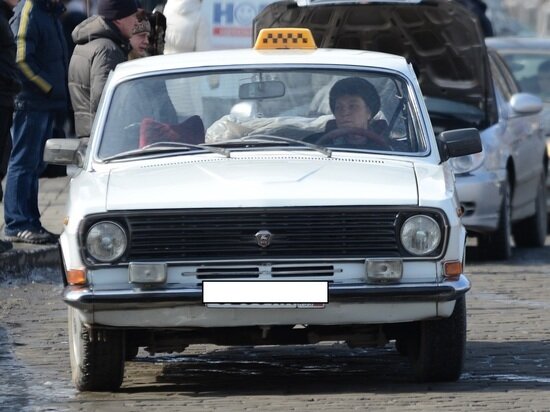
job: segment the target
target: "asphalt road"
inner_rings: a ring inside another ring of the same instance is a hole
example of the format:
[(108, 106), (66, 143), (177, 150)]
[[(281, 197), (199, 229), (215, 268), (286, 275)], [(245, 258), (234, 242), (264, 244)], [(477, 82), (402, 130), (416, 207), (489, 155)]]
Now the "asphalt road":
[(189, 347), (184, 353), (151, 357), (141, 351), (136, 360), (128, 363), (123, 387), (116, 393), (77, 393), (71, 385), (66, 324), (66, 309), (60, 298), (61, 285), (44, 281), (28, 284), (4, 284), (0, 286), (0, 410), (4, 411), (232, 411), (344, 411), (361, 410), (384, 411), (550, 411), (550, 247), (537, 250), (516, 250), (513, 259), (505, 263), (470, 261), (467, 270), (474, 287), (468, 295), (468, 338), (466, 367), (460, 381), (447, 384), (415, 384), (407, 362), (399, 356), (392, 345), (377, 350), (351, 349), (340, 343), (306, 346), (280, 347), (223, 347), (196, 345)]

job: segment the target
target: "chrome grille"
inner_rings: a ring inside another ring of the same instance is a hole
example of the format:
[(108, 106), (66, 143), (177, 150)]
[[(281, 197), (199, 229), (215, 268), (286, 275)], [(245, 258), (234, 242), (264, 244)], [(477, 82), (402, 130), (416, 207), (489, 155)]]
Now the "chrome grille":
[[(383, 208), (355, 207), (289, 207), (280, 208), (209, 209), (148, 212), (128, 212), (125, 216), (131, 238), (127, 260), (205, 260), (292, 258), (352, 258), (399, 256), (395, 227), (398, 211)], [(268, 247), (259, 247), (256, 235), (260, 230), (268, 231), (273, 235)]]
[(182, 275), (187, 276), (195, 276), (199, 280), (242, 279), (259, 279), (260, 277), (279, 278), (306, 278), (311, 277), (320, 278), (327, 277), (331, 278), (337, 273), (342, 272), (342, 269), (336, 269), (333, 265), (323, 264), (310, 265), (306, 264), (295, 265), (289, 264), (270, 264), (266, 266), (202, 266), (188, 272), (183, 272)]

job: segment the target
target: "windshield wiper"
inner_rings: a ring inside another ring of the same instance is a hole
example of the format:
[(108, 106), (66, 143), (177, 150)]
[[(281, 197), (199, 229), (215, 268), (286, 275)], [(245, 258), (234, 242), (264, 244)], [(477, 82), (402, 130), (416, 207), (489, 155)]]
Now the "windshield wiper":
[(228, 143), (231, 144), (242, 142), (243, 143), (256, 140), (257, 141), (275, 142), (279, 142), (297, 144), (301, 146), (307, 147), (311, 149), (319, 152), (325, 155), (330, 158), (332, 155), (332, 151), (326, 147), (303, 141), (295, 139), (272, 135), (266, 134), (253, 134), (237, 139), (230, 140), (223, 142), (216, 142), (215, 145)]
[(190, 149), (198, 149), (214, 153), (220, 154), (226, 157), (230, 157), (230, 151), (222, 148), (205, 145), (198, 145), (180, 142), (156, 142), (138, 149), (135, 149), (120, 153), (103, 159), (104, 162), (132, 157), (138, 157), (144, 155), (148, 155), (161, 153), (170, 153), (183, 151), (187, 151)]

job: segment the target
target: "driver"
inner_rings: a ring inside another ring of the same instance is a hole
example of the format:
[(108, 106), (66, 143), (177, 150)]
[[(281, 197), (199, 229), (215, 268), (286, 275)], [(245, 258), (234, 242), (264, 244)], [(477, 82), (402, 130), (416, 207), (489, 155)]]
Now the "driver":
[(329, 94), (329, 105), (335, 119), (326, 123), (325, 133), (317, 133), (305, 139), (307, 141), (321, 144), (329, 142), (340, 146), (370, 146), (369, 137), (378, 136), (387, 126), (386, 120), (377, 120), (372, 118), (379, 112), (381, 104), (377, 89), (368, 81), (358, 77), (351, 77), (339, 80), (332, 87)]
[(380, 110), (380, 98), (374, 86), (369, 82), (362, 78), (353, 77), (340, 80), (334, 84), (330, 91), (329, 98), (329, 105), (335, 117), (336, 127), (341, 128), (358, 128), (367, 129), (372, 118)]

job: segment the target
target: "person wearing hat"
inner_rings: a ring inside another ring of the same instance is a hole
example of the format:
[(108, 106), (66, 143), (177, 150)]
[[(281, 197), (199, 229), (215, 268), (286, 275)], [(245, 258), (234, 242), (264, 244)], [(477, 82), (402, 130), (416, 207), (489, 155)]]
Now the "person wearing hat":
[(389, 142), (383, 139), (381, 134), (387, 126), (386, 121), (381, 119), (373, 119), (380, 110), (381, 104), (380, 97), (375, 87), (365, 79), (357, 77), (351, 77), (339, 80), (331, 87), (329, 95), (329, 105), (335, 119), (326, 123), (325, 133), (318, 133), (308, 137), (304, 140), (315, 143), (349, 147), (366, 148), (390, 149)]
[(151, 31), (151, 25), (148, 19), (143, 19), (136, 24), (132, 32), (132, 36), (130, 39), (131, 50), (127, 59), (130, 60), (147, 56), (147, 51), (149, 44), (149, 38)]
[(371, 83), (362, 78), (353, 77), (339, 80), (334, 85), (330, 91), (329, 98), (329, 104), (335, 118), (337, 128), (360, 128), (367, 129), (372, 118), (380, 109), (380, 98), (376, 89)]
[(103, 89), (110, 72), (120, 63), (127, 61), (131, 47), (129, 42), (135, 26), (142, 17), (143, 12), (137, 0), (99, 0), (97, 10), (98, 14), (83, 21), (72, 31), (72, 36), (76, 45), (69, 64), (69, 90), (75, 117), (75, 135), (80, 138), (86, 138), (90, 136), (91, 128)]

